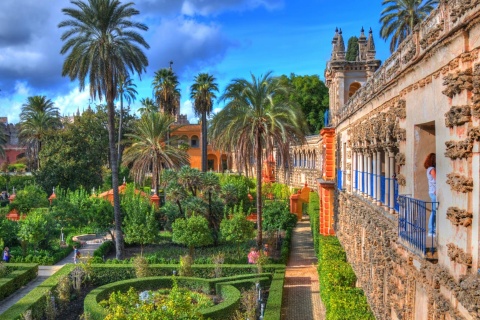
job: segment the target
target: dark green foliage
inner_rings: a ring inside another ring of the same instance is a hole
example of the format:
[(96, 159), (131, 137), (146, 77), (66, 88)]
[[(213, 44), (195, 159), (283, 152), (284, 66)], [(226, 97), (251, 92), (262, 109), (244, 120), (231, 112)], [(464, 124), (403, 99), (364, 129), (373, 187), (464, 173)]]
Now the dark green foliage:
[(98, 257), (102, 259), (109, 254), (109, 253), (114, 251), (115, 249), (115, 244), (112, 242), (114, 241), (105, 241), (94, 251), (93, 256), (94, 257)]
[(312, 192), (309, 197), (308, 212), (310, 219), (310, 223), (314, 245), (315, 251), (318, 255), (319, 250), (318, 246), (319, 234), (319, 197), (317, 193), (316, 192)]
[(144, 245), (155, 242), (159, 231), (159, 227), (155, 215), (155, 206), (152, 205), (147, 198), (140, 194), (135, 194), (134, 185), (128, 185), (126, 193), (121, 197), (121, 207), (124, 214), (123, 228), (125, 235), (125, 243), (137, 243), (141, 245), (141, 255), (143, 255), (143, 249)]
[(10, 272), (2, 277), (0, 277), (0, 301), (4, 299), (29, 282), (37, 277), (38, 268), (38, 264), (26, 264), (8, 263), (8, 269), (10, 269)]
[(197, 247), (209, 245), (213, 243), (213, 239), (208, 226), (208, 220), (201, 216), (194, 215), (189, 218), (185, 219), (184, 218), (178, 219), (173, 223), (172, 227), (173, 231), (172, 240), (173, 242), (185, 245), (189, 247), (189, 251), (190, 256), (193, 256), (193, 249)]
[(346, 260), (346, 255), (337, 238), (332, 236), (323, 236), (319, 235), (319, 253), (318, 258), (319, 262), (318, 267), (321, 299), (324, 303), (326, 310), (326, 318), (338, 320), (343, 319), (352, 319), (371, 320), (375, 319), (372, 313), (362, 290), (355, 287), (356, 277), (351, 267)]
[(105, 151), (108, 147), (108, 133), (105, 125), (106, 119), (106, 112), (102, 108), (98, 107), (95, 113), (89, 108), (80, 116), (75, 116), (73, 123), (67, 122), (62, 130), (57, 130), (49, 134), (42, 145), (40, 156), (41, 169), (35, 173), (36, 180), (47, 192), (51, 192), (52, 188), (58, 186), (66, 190), (75, 190), (82, 186), (87, 190), (97, 188), (103, 184), (102, 169), (107, 164), (107, 154)]
[(248, 240), (253, 238), (254, 234), (254, 224), (246, 219), (245, 214), (241, 213), (235, 213), (231, 218), (227, 219), (228, 218), (223, 219), (220, 225), (220, 231), (222, 240), (226, 242), (234, 243), (238, 249), (238, 253), (240, 256), (240, 244), (245, 242)]
[[(0, 239), (3, 240), (4, 246), (11, 247), (9, 248), (19, 244), (17, 236), (18, 230), (18, 224), (16, 221), (12, 221), (5, 218), (5, 216), (1, 215), (0, 216)], [(2, 249), (4, 248), (0, 248), (0, 250)]]
[(355, 36), (353, 36), (349, 38), (347, 46), (346, 59), (348, 61), (356, 61), (359, 51), (358, 42), (358, 38)]
[(280, 82), (287, 84), (293, 88), (289, 96), (289, 101), (296, 103), (300, 106), (306, 118), (309, 130), (311, 134), (318, 134), (324, 123), (324, 112), (328, 109), (329, 103), (328, 89), (318, 75), (302, 76), (298, 76), (292, 73), (289, 78), (283, 74), (280, 78)]
[(267, 231), (271, 231), (286, 230), (287, 228), (295, 226), (297, 219), (295, 215), (290, 213), (289, 206), (286, 202), (278, 201), (265, 201), (264, 205), (263, 218), (263, 230)]
[(44, 208), (49, 206), (48, 195), (37, 185), (27, 185), (24, 189), (17, 191), (15, 200), (9, 205), (9, 209), (17, 209), (19, 213), (27, 213), (31, 210), (35, 208)]

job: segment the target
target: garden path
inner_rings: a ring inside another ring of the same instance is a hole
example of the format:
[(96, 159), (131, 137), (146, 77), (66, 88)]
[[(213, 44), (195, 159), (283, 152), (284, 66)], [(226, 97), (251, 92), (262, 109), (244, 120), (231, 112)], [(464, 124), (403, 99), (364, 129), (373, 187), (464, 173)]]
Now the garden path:
[(320, 320), (325, 319), (325, 309), (320, 298), (317, 265), (317, 260), (314, 248), (309, 220), (301, 220), (293, 230), (291, 247), (289, 260), (286, 269), (283, 295), (282, 310), (282, 320)]
[[(38, 274), (37, 277), (27, 284), (5, 299), (0, 302), (0, 319), (2, 319), (2, 314), (27, 294), (56, 272), (64, 265), (68, 263), (73, 263), (73, 250), (68, 256), (63, 259), (52, 266), (39, 266)], [(80, 250), (82, 256), (86, 257), (89, 255), (93, 256), (93, 252), (100, 246), (103, 241), (103, 236), (102, 238), (86, 241)]]

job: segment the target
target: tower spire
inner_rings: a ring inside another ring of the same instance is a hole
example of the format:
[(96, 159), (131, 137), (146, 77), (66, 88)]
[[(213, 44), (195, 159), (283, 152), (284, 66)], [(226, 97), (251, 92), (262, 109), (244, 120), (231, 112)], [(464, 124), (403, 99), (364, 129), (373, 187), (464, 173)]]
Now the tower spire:
[(375, 60), (376, 51), (374, 42), (372, 29), (370, 27), (369, 34), (367, 41), (367, 60)]

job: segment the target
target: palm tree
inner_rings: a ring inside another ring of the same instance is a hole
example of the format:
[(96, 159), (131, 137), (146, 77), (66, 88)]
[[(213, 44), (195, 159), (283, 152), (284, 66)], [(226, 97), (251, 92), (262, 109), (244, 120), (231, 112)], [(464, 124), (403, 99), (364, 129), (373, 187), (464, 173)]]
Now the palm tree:
[(121, 163), (121, 149), (122, 131), (123, 109), (123, 100), (125, 99), (129, 106), (135, 99), (138, 93), (135, 88), (138, 87), (133, 82), (129, 75), (125, 79), (121, 78), (118, 84), (117, 92), (120, 99), (120, 113), (119, 118), (118, 141), (118, 163)]
[(179, 83), (178, 79), (176, 75), (171, 68), (162, 68), (159, 71), (155, 72), (153, 82), (154, 95), (158, 106), (160, 107), (160, 111), (170, 115), (175, 116), (179, 108), (180, 94)]
[(413, 32), (415, 25), (416, 25), (428, 16), (438, 3), (438, 0), (383, 0), (382, 5), (388, 6), (382, 10), (380, 21), (382, 25), (380, 32), (381, 37), (386, 41), (391, 36), (390, 47), (392, 54), (404, 39)]
[(194, 78), (195, 82), (191, 87), (191, 98), (194, 99), (194, 111), (197, 116), (201, 115), (202, 142), (201, 157), (201, 164), (202, 172), (207, 172), (207, 116), (212, 112), (213, 101), (216, 97), (214, 92), (218, 92), (218, 86), (214, 77), (206, 73), (201, 73)]
[(158, 110), (154, 100), (150, 98), (142, 98), (140, 101), (140, 102), (142, 106), (137, 110), (142, 114), (149, 112), (157, 112)]
[(278, 78), (273, 78), (270, 71), (265, 76), (257, 78), (252, 74), (250, 82), (244, 79), (235, 79), (227, 86), (220, 100), (227, 102), (223, 110), (214, 116), (211, 123), (210, 132), (214, 145), (218, 143), (221, 148), (227, 148), (235, 153), (239, 167), (249, 167), (251, 159), (255, 159), (255, 167), (257, 183), (256, 197), (257, 215), (257, 246), (262, 246), (262, 155), (264, 148), (267, 155), (271, 155), (275, 146), (279, 163), (289, 163), (289, 146), (293, 143), (300, 144), (304, 142), (305, 131), (307, 127), (302, 112), (300, 108), (288, 101), (287, 96), (289, 88), (281, 84)]
[(38, 158), (41, 148), (43, 138), (47, 131), (61, 126), (59, 109), (55, 107), (53, 102), (45, 96), (32, 96), (27, 98), (27, 102), (22, 107), (20, 117), (20, 138), (27, 143), (30, 155), (32, 155), (33, 165), (36, 169), (40, 169), (40, 164)]
[(133, 8), (134, 3), (130, 2), (123, 4), (116, 0), (90, 0), (86, 2), (79, 0), (70, 1), (77, 8), (66, 8), (61, 11), (70, 18), (62, 22), (57, 26), (69, 28), (62, 34), (61, 38), (65, 43), (61, 50), (61, 54), (67, 54), (62, 70), (62, 76), (69, 76), (72, 81), (78, 79), (81, 91), (85, 88), (85, 79), (89, 81), (90, 96), (94, 99), (98, 96), (101, 100), (104, 96), (107, 104), (109, 137), (110, 163), (112, 174), (112, 180), (116, 237), (116, 258), (123, 259), (124, 254), (124, 242), (121, 228), (122, 222), (118, 190), (118, 172), (117, 151), (115, 147), (115, 113), (114, 102), (118, 95), (118, 83), (132, 73), (142, 74), (149, 63), (140, 46), (148, 49), (149, 46), (137, 30), (145, 31), (149, 28), (144, 24), (132, 21), (132, 17), (138, 15), (139, 11)]
[[(169, 145), (165, 141), (165, 137), (174, 121), (173, 117), (166, 114), (156, 112), (154, 113), (144, 113), (134, 126), (134, 133), (125, 135), (132, 140), (132, 145), (125, 150), (123, 163), (126, 165), (131, 165), (131, 172), (133, 173), (135, 181), (139, 183), (143, 182), (147, 173), (152, 172), (152, 188), (158, 193), (158, 184), (159, 176), (163, 169), (177, 169), (189, 163), (188, 153), (178, 148), (175, 143)], [(175, 132), (176, 128), (172, 130)], [(175, 137), (170, 139), (177, 139)]]

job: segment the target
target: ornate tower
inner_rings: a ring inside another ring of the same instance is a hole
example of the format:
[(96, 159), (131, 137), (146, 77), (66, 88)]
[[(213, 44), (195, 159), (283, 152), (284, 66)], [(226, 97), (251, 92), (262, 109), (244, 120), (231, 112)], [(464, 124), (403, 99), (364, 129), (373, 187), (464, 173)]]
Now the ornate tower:
[(371, 28), (367, 39), (364, 33), (364, 29), (362, 27), (358, 42), (359, 50), (355, 61), (347, 61), (345, 53), (345, 45), (341, 29), (336, 29), (332, 42), (332, 52), (330, 61), (327, 62), (325, 73), (326, 84), (329, 89), (330, 107), (330, 115), (333, 125), (336, 125), (338, 121), (338, 113), (343, 107), (351, 96), (371, 77), (381, 64), (380, 60), (376, 60), (375, 56), (376, 52)]

